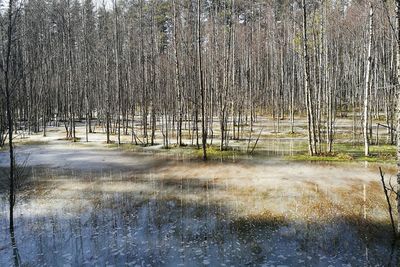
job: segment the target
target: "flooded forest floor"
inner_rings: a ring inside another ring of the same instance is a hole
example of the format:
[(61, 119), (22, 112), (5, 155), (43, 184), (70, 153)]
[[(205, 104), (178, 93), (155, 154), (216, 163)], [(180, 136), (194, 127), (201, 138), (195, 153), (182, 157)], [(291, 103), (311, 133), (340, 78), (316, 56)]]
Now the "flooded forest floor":
[[(308, 157), (304, 122), (298, 121), (294, 133), (290, 133), (288, 123), (281, 122), (279, 133), (274, 123), (265, 118), (258, 121), (251, 137), (245, 130), (239, 140), (230, 140), (226, 151), (218, 151), (218, 131), (208, 147), (210, 161), (202, 162), (195, 141), (187, 135), (184, 141), (188, 146), (181, 148), (171, 145), (165, 150), (161, 135), (154, 146), (131, 145), (131, 135), (122, 135), (122, 145), (116, 144), (116, 134), (112, 135), (113, 144), (106, 144), (103, 129), (97, 128), (89, 136), (89, 142), (85, 142), (85, 127), (78, 124), (77, 135), (80, 139), (76, 142), (65, 140), (65, 127), (49, 127), (45, 138), (41, 133), (17, 138), (16, 158), (20, 169), (15, 217), (16, 250), (12, 249), (9, 231), (7, 189), (8, 154), (6, 148), (0, 152), (0, 266), (12, 265), (16, 251), (21, 265), (78, 266), (206, 266), (398, 266), (400, 259), (399, 246), (393, 242), (387, 205), (380, 181), (379, 166), (384, 170), (387, 183), (396, 176), (395, 147), (388, 142), (389, 138), (383, 129), (371, 148), (372, 156), (365, 159), (361, 144), (362, 136), (350, 133), (351, 121), (339, 120), (335, 137), (334, 152), (313, 158)], [(254, 151), (250, 153), (258, 136), (260, 137)], [(392, 193), (391, 200), (394, 206), (395, 198)]]

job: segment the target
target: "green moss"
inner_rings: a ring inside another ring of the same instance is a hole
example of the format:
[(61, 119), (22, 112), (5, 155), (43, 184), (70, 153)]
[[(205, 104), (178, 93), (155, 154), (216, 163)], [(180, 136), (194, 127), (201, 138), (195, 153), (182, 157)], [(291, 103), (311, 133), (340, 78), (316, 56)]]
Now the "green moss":
[[(207, 146), (207, 155), (208, 159), (215, 159), (228, 158), (232, 157), (247, 154), (243, 151), (239, 150), (235, 150), (232, 148), (225, 148), (227, 149), (221, 151), (219, 147), (214, 145), (212, 146)], [(201, 148), (199, 149), (196, 148), (196, 156), (201, 158), (203, 154), (203, 152)]]
[(379, 146), (372, 146), (370, 147), (370, 151), (373, 153), (389, 153), (396, 154), (396, 146), (394, 145), (381, 145)]
[(79, 137), (75, 137), (75, 139), (71, 138), (61, 138), (56, 140), (63, 141), (67, 141), (76, 142), (80, 142), (81, 140), (81, 138)]
[[(359, 153), (364, 153), (364, 145), (362, 144), (354, 144), (354, 145), (350, 143), (335, 143), (333, 148), (335, 152)], [(396, 153), (396, 146), (394, 145), (371, 145), (370, 148), (370, 153), (386, 153), (395, 155)]]
[(276, 133), (271, 133), (263, 134), (259, 137), (266, 139), (265, 138), (269, 139), (268, 138), (276, 139), (277, 138), (301, 138), (306, 137), (306, 134), (298, 132), (280, 132)]
[[(335, 143), (333, 147), (334, 151), (331, 153), (326, 153), (315, 156), (309, 156), (307, 152), (308, 150), (308, 146), (306, 141), (296, 144), (296, 149), (297, 153), (294, 155), (285, 157), (286, 160), (299, 161), (315, 161), (338, 162), (358, 161), (377, 162), (381, 162), (390, 163), (395, 162), (396, 156), (396, 147), (393, 145), (382, 145), (378, 146), (374, 145), (370, 146), (371, 157), (364, 157), (364, 148), (363, 144), (359, 143), (353, 145), (352, 143)], [(174, 144), (170, 145), (168, 149), (164, 148), (130, 144), (131, 143), (124, 143), (119, 145), (116, 143), (111, 143), (106, 146), (110, 148), (116, 148), (127, 151), (141, 152), (150, 151), (157, 154), (180, 155), (191, 158), (202, 159), (202, 149), (194, 145), (178, 146)], [(224, 159), (245, 157), (249, 156), (246, 150), (247, 146), (247, 142), (237, 143), (238, 146), (226, 148), (225, 150), (221, 151), (218, 145), (207, 145), (207, 155), (210, 160)], [(257, 150), (253, 153), (253, 157), (264, 156), (264, 150)], [(296, 133), (292, 134), (287, 132), (281, 135), (287, 135), (298, 136), (302, 134)], [(260, 147), (268, 141), (264, 141), (264, 143), (259, 143)], [(326, 148), (325, 144), (322, 147), (323, 152)]]
[(334, 144), (334, 151), (336, 152), (312, 156), (304, 152), (291, 156), (286, 157), (287, 160), (302, 161), (334, 161), (339, 162), (358, 161), (377, 162), (381, 162), (390, 163), (396, 161), (396, 147), (391, 145), (373, 146), (370, 147), (370, 156), (368, 157), (364, 156), (364, 148), (362, 144), (354, 145), (343, 143), (341, 144)]
[(295, 161), (325, 161), (332, 162), (349, 161), (349, 157), (351, 161), (352, 160), (351, 156), (343, 154), (333, 155), (325, 155), (311, 156), (307, 154), (300, 154), (296, 155), (290, 156), (285, 157), (285, 159)]
[(396, 158), (391, 157), (387, 157), (380, 155), (372, 155), (368, 157), (364, 156), (362, 157), (360, 157), (356, 160), (363, 161), (371, 162), (388, 163), (394, 163), (396, 162)]
[(30, 146), (39, 145), (46, 145), (50, 143), (48, 141), (36, 140), (30, 140), (28, 139), (18, 143), (20, 145), (32, 145)]
[(105, 145), (109, 148), (116, 148), (127, 151), (139, 151), (144, 148), (140, 145), (137, 145), (129, 143), (123, 143), (119, 144), (115, 142), (111, 142), (111, 143)]
[(296, 132), (288, 132), (287, 135), (289, 137), (305, 137), (306, 135), (302, 133)]

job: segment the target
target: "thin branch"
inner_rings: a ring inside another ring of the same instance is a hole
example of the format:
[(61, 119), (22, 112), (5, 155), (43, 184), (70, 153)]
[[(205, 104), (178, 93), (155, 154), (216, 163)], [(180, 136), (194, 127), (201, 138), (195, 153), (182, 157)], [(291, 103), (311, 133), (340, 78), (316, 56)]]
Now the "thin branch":
[(387, 190), (387, 189), (384, 178), (384, 174), (381, 167), (379, 167), (379, 168), (381, 179), (382, 184), (386, 199), (388, 206), (388, 210), (390, 217), (392, 227), (393, 235), (394, 239), (396, 236), (396, 229), (394, 221), (392, 212), (392, 208), (389, 196)]

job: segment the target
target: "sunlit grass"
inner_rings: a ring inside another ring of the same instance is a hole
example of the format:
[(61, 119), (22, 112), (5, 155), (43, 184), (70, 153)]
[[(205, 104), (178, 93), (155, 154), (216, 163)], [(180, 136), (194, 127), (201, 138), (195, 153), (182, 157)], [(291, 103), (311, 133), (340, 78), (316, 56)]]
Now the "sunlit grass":
[(337, 144), (334, 144), (332, 153), (322, 153), (314, 156), (310, 156), (306, 151), (290, 156), (284, 158), (288, 160), (301, 161), (326, 161), (337, 162), (356, 161), (379, 162), (386, 162), (391, 163), (396, 161), (396, 146), (392, 145), (370, 145), (370, 156), (366, 157), (364, 154), (364, 146), (360, 144), (354, 145), (347, 143), (341, 143)]
[(42, 140), (37, 140), (27, 139), (25, 140), (24, 140), (20, 142), (17, 143), (20, 145), (28, 145), (32, 146), (39, 145), (48, 145), (49, 143), (48, 141)]
[[(207, 146), (207, 157), (211, 159), (230, 158), (235, 156), (244, 155), (247, 153), (245, 151), (237, 150), (236, 150), (232, 148), (226, 148), (223, 150), (219, 150), (221, 149), (217, 146), (213, 146)], [(198, 157), (202, 157), (203, 153), (202, 149), (201, 148), (197, 150), (196, 149), (196, 154)]]
[(79, 142), (83, 139), (81, 137), (77, 137), (73, 138), (67, 137), (69, 138), (63, 137), (65, 138), (60, 138), (57, 140), (62, 141), (66, 141), (75, 142)]

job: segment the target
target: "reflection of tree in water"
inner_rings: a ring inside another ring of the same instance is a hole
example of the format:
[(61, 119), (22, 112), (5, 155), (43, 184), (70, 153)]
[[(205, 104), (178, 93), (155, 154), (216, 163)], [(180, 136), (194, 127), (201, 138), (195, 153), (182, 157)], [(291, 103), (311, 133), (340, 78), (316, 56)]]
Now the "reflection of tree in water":
[(10, 235), (12, 248), (13, 252), (13, 256), (14, 266), (20, 266), (21, 261), (17, 245), (15, 237), (14, 229), (14, 225), (12, 224), (10, 224)]
[[(327, 223), (310, 222), (306, 225), (267, 213), (256, 216), (241, 217), (233, 210), (225, 198), (198, 198), (192, 199), (188, 196), (204, 196), (217, 194), (225, 189), (218, 184), (206, 183), (201, 179), (159, 179), (153, 175), (151, 179), (137, 178), (121, 182), (119, 174), (114, 182), (109, 176), (99, 183), (87, 183), (87, 177), (81, 179), (60, 174), (62, 186), (53, 186), (57, 179), (41, 179), (48, 182), (36, 183), (35, 193), (30, 192), (24, 198), (24, 205), (16, 205), (21, 209), (32, 202), (31, 209), (41, 209), (42, 202), (46, 210), (30, 213), (29, 209), (15, 214), (27, 214), (16, 219), (16, 230), (22, 261), (40, 265), (60, 265), (64, 264), (81, 265), (111, 264), (118, 265), (128, 264), (173, 265), (202, 265), (209, 264), (213, 266), (222, 264), (253, 265), (281, 263), (291, 265), (298, 264), (301, 259), (311, 265), (325, 264), (330, 260), (337, 264), (348, 262), (356, 265), (367, 261), (364, 256), (367, 244), (352, 226), (350, 218)], [(390, 244), (381, 238), (375, 239), (370, 238), (369, 250), (370, 258), (369, 264), (388, 262), (393, 265), (398, 262), (398, 253), (395, 248), (391, 251)], [(11, 259), (19, 261), (18, 250), (16, 249)], [(58, 188), (58, 195), (48, 194), (54, 187)], [(371, 225), (377, 229), (386, 229), (380, 225)], [(326, 262), (320, 259), (321, 255), (326, 256)], [(140, 189), (130, 192), (127, 188)], [(351, 260), (354, 255), (358, 260)], [(94, 181), (101, 180), (99, 176)]]
[(3, 193), (8, 197), (9, 213), (9, 231), (12, 251), (12, 255), (14, 266), (20, 266), (21, 260), (18, 249), (15, 235), (14, 216), (14, 211), (17, 200), (18, 192), (23, 186), (29, 176), (29, 172), (27, 167), (27, 163), (29, 158), (29, 154), (22, 157), (16, 153), (14, 153), (14, 158), (21, 158), (14, 163), (13, 181), (12, 184), (9, 178), (10, 176), (10, 168), (0, 168), (0, 176), (4, 178), (0, 180), (0, 194)]

